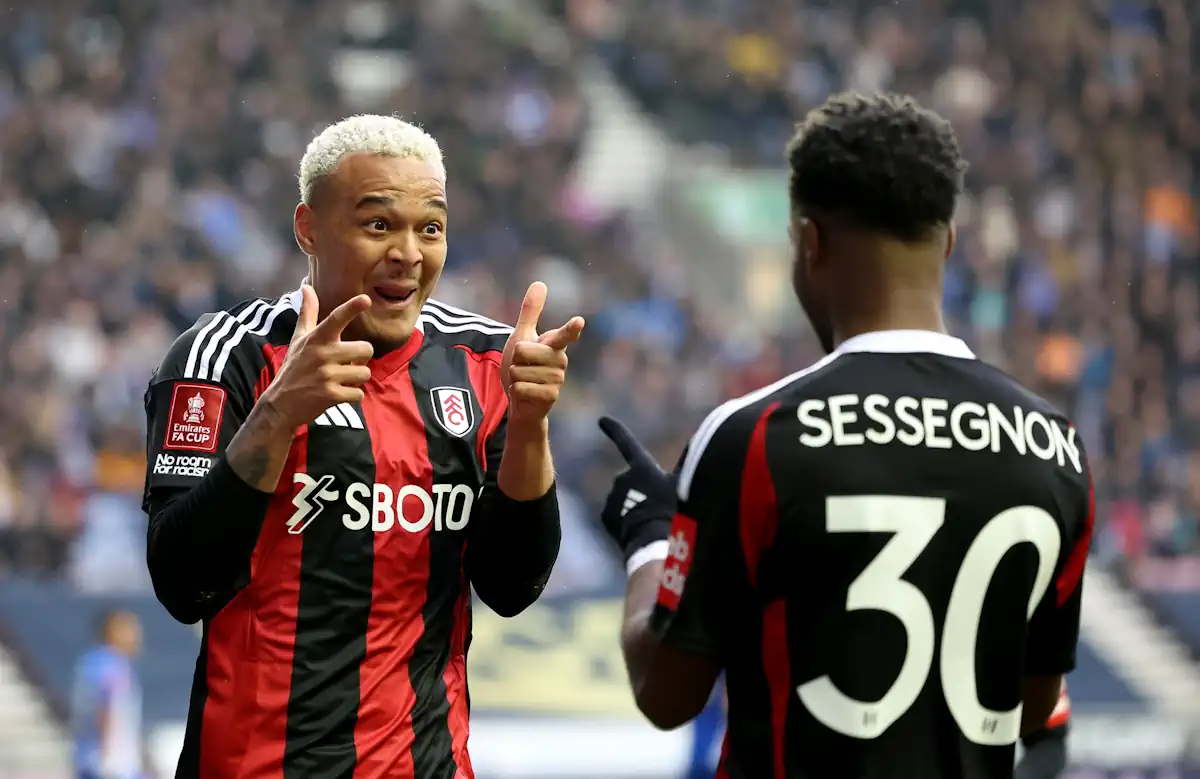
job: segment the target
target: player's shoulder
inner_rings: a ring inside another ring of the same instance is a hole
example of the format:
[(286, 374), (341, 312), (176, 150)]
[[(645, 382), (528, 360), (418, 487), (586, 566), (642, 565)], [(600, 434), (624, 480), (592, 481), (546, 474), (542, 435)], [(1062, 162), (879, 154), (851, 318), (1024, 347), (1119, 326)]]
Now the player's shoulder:
[(417, 323), (427, 343), (433, 347), (458, 348), (480, 355), (490, 352), (502, 352), (513, 327), (499, 321), (434, 299), (428, 299), (422, 308)]
[(284, 345), (289, 341), (296, 325), (301, 300), (299, 289), (277, 298), (254, 298), (242, 301), (226, 309), (204, 314), (174, 341), (156, 372), (152, 382), (185, 379), (216, 383), (228, 382), (233, 372), (257, 372), (265, 360), (264, 347)]
[(748, 438), (765, 417), (781, 406), (822, 391), (837, 369), (838, 353), (834, 353), (801, 370), (793, 372), (771, 383), (742, 396), (728, 400), (712, 411), (701, 426), (697, 436), (709, 439), (718, 436), (728, 439), (732, 437)]
[(705, 458), (711, 459), (718, 454), (734, 458), (746, 450), (757, 429), (785, 402), (827, 373), (835, 360), (835, 355), (830, 355), (807, 368), (788, 375), (770, 384), (739, 397), (724, 402), (707, 415), (690, 440), (681, 466), (678, 487), (680, 497), (686, 500), (701, 463)]
[(982, 360), (976, 360), (974, 366), (982, 382), (994, 392), (998, 401), (1006, 401), (1018, 406), (1027, 411), (1035, 411), (1047, 416), (1069, 423), (1067, 415), (1052, 402), (1029, 388), (1002, 368)]
[(972, 370), (978, 378), (977, 390), (979, 402), (988, 404), (987, 415), (992, 420), (998, 414), (1010, 420), (1012, 428), (1022, 427), (1028, 448), (1038, 451), (1048, 451), (1043, 442), (1048, 438), (1055, 453), (1054, 460), (1063, 461), (1059, 451), (1063, 451), (1074, 472), (1086, 481), (1086, 458), (1083, 443), (1069, 415), (1055, 403), (1039, 394), (999, 367), (983, 360), (974, 360)]
[(859, 336), (841, 345), (829, 361), (829, 371), (813, 371), (810, 382), (797, 388), (801, 395), (806, 388), (822, 396), (845, 393), (862, 395), (864, 388), (893, 397), (904, 396), (956, 399), (1006, 407), (1019, 406), (1023, 413), (1037, 412), (1046, 417), (1066, 421), (1066, 416), (1052, 403), (1026, 387), (1005, 371), (978, 357), (962, 340), (945, 334), (920, 331), (884, 331)]

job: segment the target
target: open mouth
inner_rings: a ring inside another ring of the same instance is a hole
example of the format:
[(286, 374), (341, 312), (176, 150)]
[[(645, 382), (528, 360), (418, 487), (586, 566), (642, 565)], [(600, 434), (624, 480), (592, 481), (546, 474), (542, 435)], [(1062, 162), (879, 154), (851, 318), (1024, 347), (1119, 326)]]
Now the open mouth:
[(416, 291), (416, 287), (399, 284), (382, 284), (376, 285), (373, 289), (374, 295), (383, 302), (392, 305), (400, 305), (405, 303), (412, 299)]

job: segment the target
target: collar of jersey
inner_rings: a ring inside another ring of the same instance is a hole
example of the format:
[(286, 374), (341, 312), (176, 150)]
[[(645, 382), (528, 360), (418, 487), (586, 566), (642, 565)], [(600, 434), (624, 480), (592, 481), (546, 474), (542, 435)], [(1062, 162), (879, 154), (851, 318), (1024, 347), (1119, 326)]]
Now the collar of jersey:
[[(422, 329), (419, 319), (408, 341), (400, 347), (379, 357), (371, 359), (368, 363), (374, 381), (381, 383), (405, 366), (418, 351), (424, 340), (423, 327)], [(298, 289), (291, 294), (295, 296), (295, 309), (299, 311), (300, 299), (300, 291)], [(307, 275), (301, 281), (300, 287), (310, 282)]]
[(374, 381), (382, 383), (405, 366), (419, 350), (424, 341), (424, 334), (418, 327), (414, 329), (407, 342), (398, 348), (373, 359), (368, 362)]
[(939, 332), (919, 330), (888, 330), (865, 333), (848, 339), (838, 346), (833, 354), (860, 353), (928, 353), (963, 359), (976, 359), (976, 355), (961, 339)]

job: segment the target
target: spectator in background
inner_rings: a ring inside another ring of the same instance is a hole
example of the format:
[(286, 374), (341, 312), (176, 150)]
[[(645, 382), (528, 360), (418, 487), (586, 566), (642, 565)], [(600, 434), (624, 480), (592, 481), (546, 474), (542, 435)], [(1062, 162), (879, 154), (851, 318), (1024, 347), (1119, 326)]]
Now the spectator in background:
[(97, 625), (97, 644), (80, 658), (76, 667), (71, 713), (75, 751), (76, 779), (140, 779), (144, 776), (141, 713), (142, 690), (133, 664), (141, 649), (141, 627), (136, 615), (126, 611), (116, 610), (103, 613)]

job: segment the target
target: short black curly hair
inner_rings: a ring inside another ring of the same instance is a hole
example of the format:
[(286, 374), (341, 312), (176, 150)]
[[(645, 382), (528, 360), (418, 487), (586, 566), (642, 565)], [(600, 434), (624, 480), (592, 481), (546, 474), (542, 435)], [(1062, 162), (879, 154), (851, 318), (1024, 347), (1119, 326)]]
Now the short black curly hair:
[(967, 168), (949, 122), (931, 110), (922, 108), (911, 96), (888, 93), (864, 94), (849, 92), (831, 96), (823, 105), (809, 112), (786, 149), (790, 170), (789, 191), (792, 207), (802, 213), (812, 210), (843, 218), (855, 225), (909, 242), (921, 241), (951, 222)]

